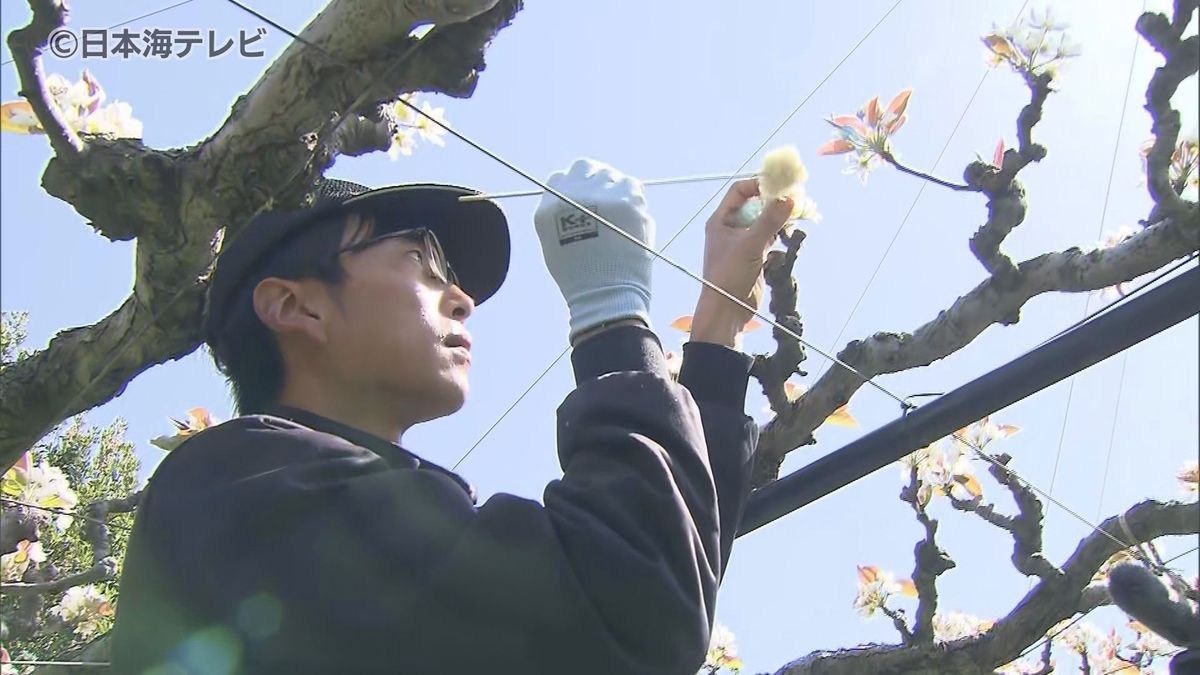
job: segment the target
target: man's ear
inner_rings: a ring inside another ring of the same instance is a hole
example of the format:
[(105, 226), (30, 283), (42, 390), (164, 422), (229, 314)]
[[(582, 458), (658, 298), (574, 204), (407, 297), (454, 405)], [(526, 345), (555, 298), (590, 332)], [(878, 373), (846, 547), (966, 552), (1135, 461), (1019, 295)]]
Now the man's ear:
[(311, 284), (306, 284), (300, 281), (270, 277), (258, 282), (253, 293), (253, 303), (254, 309), (260, 320), (272, 331), (281, 335), (301, 335), (318, 342), (325, 342), (327, 335), (322, 319), (324, 312), (320, 298), (315, 297), (314, 289)]

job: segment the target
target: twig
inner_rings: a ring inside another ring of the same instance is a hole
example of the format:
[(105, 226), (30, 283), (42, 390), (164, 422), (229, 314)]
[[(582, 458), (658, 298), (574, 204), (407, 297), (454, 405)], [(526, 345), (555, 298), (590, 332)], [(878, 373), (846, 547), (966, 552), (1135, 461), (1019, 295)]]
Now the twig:
[(143, 491), (138, 491), (124, 498), (102, 500), (92, 503), (86, 510), (90, 517), (85, 521), (84, 532), (84, 539), (92, 546), (94, 563), (99, 564), (104, 559), (111, 555), (111, 543), (108, 530), (110, 524), (107, 519), (107, 515), (132, 512), (137, 509), (143, 495)]
[(1043, 505), (1031, 489), (1004, 467), (1012, 458), (1006, 454), (992, 455), (996, 462), (989, 466), (989, 472), (1002, 485), (1009, 489), (1018, 507), (1018, 515), (1007, 518), (1008, 527), (1003, 527), (1012, 534), (1014, 541), (1014, 549), (1011, 560), (1016, 569), (1027, 576), (1036, 576), (1044, 580), (1053, 580), (1061, 578), (1063, 572), (1042, 555), (1043, 517)]
[(968, 166), (964, 176), (968, 185), (985, 193), (988, 197), (988, 219), (970, 239), (970, 249), (988, 272), (1002, 281), (1013, 281), (1017, 270), (1012, 260), (998, 248), (1012, 230), (1024, 221), (1026, 211), (1024, 189), (1015, 176), (1029, 164), (1043, 159), (1047, 153), (1045, 147), (1032, 142), (1032, 129), (1041, 119), (1043, 106), (1051, 91), (1050, 84), (1052, 80), (1050, 73), (1035, 75), (1025, 73), (1025, 81), (1031, 92), (1031, 100), (1019, 113), (1017, 123), (1018, 149), (1005, 152), (1000, 169), (977, 161)]
[[(807, 234), (796, 227), (791, 232), (780, 235), (786, 246), (786, 251), (773, 250), (769, 252), (764, 268), (764, 280), (770, 291), (769, 311), (774, 315), (776, 321), (798, 335), (803, 335), (803, 325), (797, 309), (798, 287), (793, 272), (800, 248)], [(803, 345), (782, 331), (774, 328), (773, 335), (778, 345), (774, 353), (767, 355), (756, 355), (750, 372), (760, 383), (772, 409), (778, 414), (791, 405), (786, 396), (785, 382), (794, 374), (808, 375), (800, 366), (807, 358)]]
[(913, 636), (907, 625), (902, 611), (889, 609), (886, 605), (881, 605), (880, 610), (891, 619), (895, 627), (900, 634), (902, 639), (902, 644), (909, 646), (913, 644)]
[(926, 180), (940, 186), (944, 187), (957, 191), (971, 191), (978, 192), (981, 188), (977, 186), (972, 186), (945, 180), (923, 172), (908, 167), (903, 164), (890, 152), (885, 151), (879, 155), (898, 170), (903, 173)]
[(1031, 93), (1031, 101), (1019, 113), (1017, 123), (1018, 148), (1016, 161), (1010, 163), (1008, 153), (1005, 153), (1001, 174), (1011, 178), (1030, 163), (1039, 161), (1047, 155), (1045, 147), (1033, 142), (1032, 137), (1033, 127), (1041, 120), (1044, 105), (1051, 91), (1052, 74), (1047, 71), (1036, 75), (1028, 73), (1024, 75), (1025, 82)]
[(1147, 187), (1155, 205), (1148, 220), (1152, 222), (1165, 217), (1185, 218), (1196, 212), (1196, 205), (1183, 200), (1174, 190), (1169, 179), (1169, 169), (1181, 126), (1180, 113), (1171, 107), (1171, 99), (1181, 83), (1200, 69), (1200, 37), (1194, 35), (1185, 40), (1179, 40), (1197, 6), (1195, 0), (1176, 3), (1174, 20), (1169, 22), (1163, 14), (1147, 12), (1137, 19), (1136, 29), (1167, 61), (1155, 71), (1147, 88), (1145, 109), (1150, 113), (1155, 141), (1147, 156)]
[(919, 496), (921, 484), (916, 461), (910, 469), (910, 482), (901, 490), (900, 499), (910, 504), (919, 523), (924, 527), (925, 537), (916, 544), (914, 551), (915, 564), (913, 582), (918, 594), (918, 605), (915, 615), (910, 645), (927, 646), (934, 644), (933, 618), (938, 608), (938, 596), (935, 579), (941, 574), (956, 566), (953, 560), (936, 543), (937, 520), (930, 518)]
[[(76, 518), (91, 519), (91, 517), (80, 513), (76, 511), (69, 511), (52, 507), (45, 507), (23, 501), (6, 498), (0, 498), (0, 503), (4, 503), (55, 514), (70, 516)], [(130, 530), (131, 528), (127, 526), (110, 523), (101, 523), (107, 526), (116, 527), (120, 529)]]
[(1054, 669), (1051, 659), (1051, 655), (1053, 644), (1052, 640), (1046, 640), (1041, 657), (1042, 664), (1040, 669), (1030, 675), (1050, 675), (1053, 673)]
[(39, 594), (56, 592), (79, 585), (109, 581), (115, 579), (117, 575), (117, 560), (111, 556), (103, 559), (81, 573), (67, 576), (61, 576), (46, 581), (27, 583), (23, 582), (5, 583), (0, 583), (0, 591), (8, 595), (24, 597)]
[[(1049, 292), (1080, 292), (1100, 289), (1159, 270), (1172, 262), (1193, 254), (1200, 246), (1200, 218), (1163, 221), (1150, 226), (1113, 247), (1085, 252), (1077, 248), (1042, 254), (1020, 263), (1015, 286), (989, 276), (931, 319), (911, 332), (882, 331), (849, 342), (836, 356), (867, 378), (927, 366), (967, 346), (991, 325), (1016, 323), (1025, 304), (1036, 296)], [(837, 365), (828, 369), (796, 403), (763, 426), (755, 459), (754, 488), (774, 480), (788, 452), (813, 442), (811, 432), (864, 385), (861, 377)]]
[[(1057, 623), (1075, 614), (1094, 576), (1104, 563), (1120, 550), (1120, 545), (1101, 532), (1094, 531), (1081, 540), (1075, 551), (1061, 567), (1062, 576), (1054, 581), (1041, 580), (1008, 615), (996, 622), (992, 629), (971, 650), (973, 658), (981, 662), (1008, 663), (1020, 653), (1022, 646), (1035, 642), (1037, 636), (1044, 635)], [(1109, 534), (1122, 533), (1119, 522), (1123, 517), (1135, 539), (1127, 544), (1132, 545), (1164, 536), (1195, 533), (1200, 517), (1200, 503), (1159, 502), (1148, 500), (1133, 506), (1121, 515), (1109, 517), (1098, 528)]]
[(33, 16), (28, 25), (9, 34), (7, 41), (18, 71), (21, 89), (17, 94), (28, 100), (53, 149), (60, 158), (74, 158), (84, 150), (84, 143), (64, 120), (46, 86), (41, 61), (41, 54), (51, 33), (64, 26), (69, 11), (65, 3), (52, 0), (29, 0)]
[(1153, 571), (1167, 576), (1173, 588), (1180, 596), (1196, 602), (1200, 602), (1200, 592), (1185, 579), (1175, 570), (1167, 566), (1162, 557), (1155, 542), (1147, 542), (1147, 547), (1154, 562)]

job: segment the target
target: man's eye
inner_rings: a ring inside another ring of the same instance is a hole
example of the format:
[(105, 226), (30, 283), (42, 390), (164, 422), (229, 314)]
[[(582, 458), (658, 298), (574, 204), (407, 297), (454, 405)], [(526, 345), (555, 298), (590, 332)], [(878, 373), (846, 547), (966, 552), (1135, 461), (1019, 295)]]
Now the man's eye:
[(422, 251), (418, 249), (414, 249), (409, 251), (409, 255), (414, 256), (418, 262), (424, 262), (424, 255)]

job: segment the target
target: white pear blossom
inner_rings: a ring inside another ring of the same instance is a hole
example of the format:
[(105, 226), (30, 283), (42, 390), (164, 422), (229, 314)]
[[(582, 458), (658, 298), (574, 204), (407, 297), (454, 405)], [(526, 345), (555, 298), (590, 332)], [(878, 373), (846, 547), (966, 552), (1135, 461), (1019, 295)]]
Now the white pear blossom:
[(916, 596), (916, 591), (911, 580), (897, 580), (892, 573), (873, 566), (858, 566), (858, 594), (853, 604), (854, 609), (865, 617), (869, 617), (885, 605), (889, 598), (894, 595)]
[(665, 355), (665, 362), (668, 372), (672, 379), (678, 379), (682, 362), (682, 357), (678, 354), (672, 351), (668, 351)]
[(85, 133), (108, 136), (115, 138), (141, 138), (143, 134), (143, 123), (132, 116), (132, 106), (128, 103), (118, 101), (98, 110), (87, 117), (84, 122), (82, 129)]
[(143, 123), (133, 117), (131, 104), (118, 101), (101, 108), (106, 96), (97, 79), (85, 68), (79, 81), (72, 83), (60, 74), (54, 73), (48, 76), (45, 81), (51, 102), (58, 108), (65, 124), (76, 132), (118, 138), (142, 138)]
[(51, 522), (61, 531), (65, 531), (73, 521), (73, 516), (56, 511), (72, 511), (78, 500), (64, 473), (57, 467), (41, 462), (25, 469), (19, 466), (12, 467), (4, 475), (2, 483), (2, 491), (5, 497), (29, 505), (33, 516), (43, 522)]
[(1173, 653), (1176, 649), (1174, 645), (1150, 630), (1144, 625), (1136, 621), (1131, 621), (1130, 626), (1137, 634), (1137, 639), (1132, 646), (1133, 650), (1151, 658), (1163, 657)]
[(93, 583), (85, 586), (76, 586), (67, 590), (59, 604), (51, 610), (68, 624), (73, 625), (75, 634), (83, 640), (89, 640), (104, 630), (115, 612), (107, 598)]
[(995, 675), (1030, 675), (1043, 672), (1043, 665), (1040, 659), (1036, 660), (1025, 659), (1006, 664), (995, 670)]
[(935, 641), (940, 642), (947, 642), (980, 634), (990, 629), (994, 622), (963, 613), (951, 612), (943, 614), (936, 614), (933, 618), (933, 626)]
[(31, 563), (36, 563), (40, 564), (46, 560), (46, 555), (40, 542), (32, 542), (28, 540), (18, 542), (16, 550), (10, 553), (0, 556), (0, 581), (9, 582), (20, 582)]
[(1020, 428), (1013, 425), (1003, 424), (998, 424), (992, 420), (989, 415), (982, 419), (960, 430), (952, 438), (959, 443), (965, 442), (981, 450), (992, 441), (1012, 436), (1019, 432)]
[(710, 644), (701, 673), (713, 672), (719, 669), (724, 668), (735, 673), (740, 672), (742, 663), (737, 653), (737, 649), (734, 635), (727, 626), (717, 622), (714, 626), (710, 639)]
[(1077, 57), (1081, 54), (1080, 46), (1065, 33), (1070, 25), (1052, 13), (1050, 9), (1040, 11), (1035, 8), (1028, 16), (1002, 29), (993, 25), (993, 30), (982, 38), (987, 50), (987, 62), (994, 67), (1006, 62), (1016, 71), (1037, 74), (1044, 72), (1054, 73), (1065, 59)]
[(426, 101), (421, 104), (421, 111), (425, 114), (419, 116), (415, 123), (415, 127), (421, 138), (426, 141), (439, 146), (445, 146), (443, 137), (446, 132), (445, 128), (437, 122), (445, 123), (444, 114), (444, 108), (434, 108)]
[(1080, 622), (1071, 626), (1061, 633), (1059, 638), (1062, 643), (1077, 654), (1092, 653), (1098, 650), (1102, 644), (1106, 642), (1107, 638), (1097, 627), (1089, 622)]
[(948, 442), (944, 440), (921, 449), (901, 459), (901, 480), (906, 483), (911, 479), (912, 471), (915, 466), (919, 483), (918, 501), (921, 505), (928, 503), (933, 496), (949, 495), (962, 500), (969, 500), (982, 496), (982, 488), (974, 474), (974, 468), (962, 443)]
[(1196, 496), (1200, 493), (1200, 465), (1195, 461), (1189, 461), (1184, 466), (1181, 471), (1177, 474), (1177, 478), (1185, 495)]
[(394, 132), (392, 138), (392, 142), (387, 152), (392, 161), (398, 159), (400, 155), (407, 156), (411, 156), (415, 145), (415, 137), (416, 133), (412, 128), (399, 127)]

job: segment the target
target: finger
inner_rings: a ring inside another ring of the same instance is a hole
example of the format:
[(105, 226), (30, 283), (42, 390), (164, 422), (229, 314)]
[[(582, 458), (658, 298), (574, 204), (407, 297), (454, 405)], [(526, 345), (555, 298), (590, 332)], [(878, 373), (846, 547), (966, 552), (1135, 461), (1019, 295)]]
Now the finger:
[(644, 189), (642, 182), (638, 179), (627, 175), (623, 175), (616, 184), (623, 193), (629, 195), (632, 204), (641, 206), (646, 204)]
[[(579, 157), (566, 170), (555, 172), (546, 180), (546, 185), (559, 192), (572, 193), (576, 192), (578, 186), (585, 184), (597, 177), (603, 182), (611, 168), (603, 163), (588, 157)], [(542, 201), (552, 204), (558, 202), (558, 198), (548, 193), (544, 193)]]
[(587, 157), (582, 157), (575, 160), (569, 168), (567, 172), (567, 176), (574, 179), (586, 179), (599, 171), (602, 167), (602, 163)]
[(761, 238), (764, 244), (769, 243), (779, 232), (790, 218), (794, 203), (792, 197), (785, 197), (765, 203), (762, 212), (751, 226), (756, 235)]
[(759, 194), (758, 182), (756, 178), (749, 178), (737, 181), (732, 185), (714, 212), (710, 222), (724, 224), (731, 222), (743, 205), (751, 198)]

